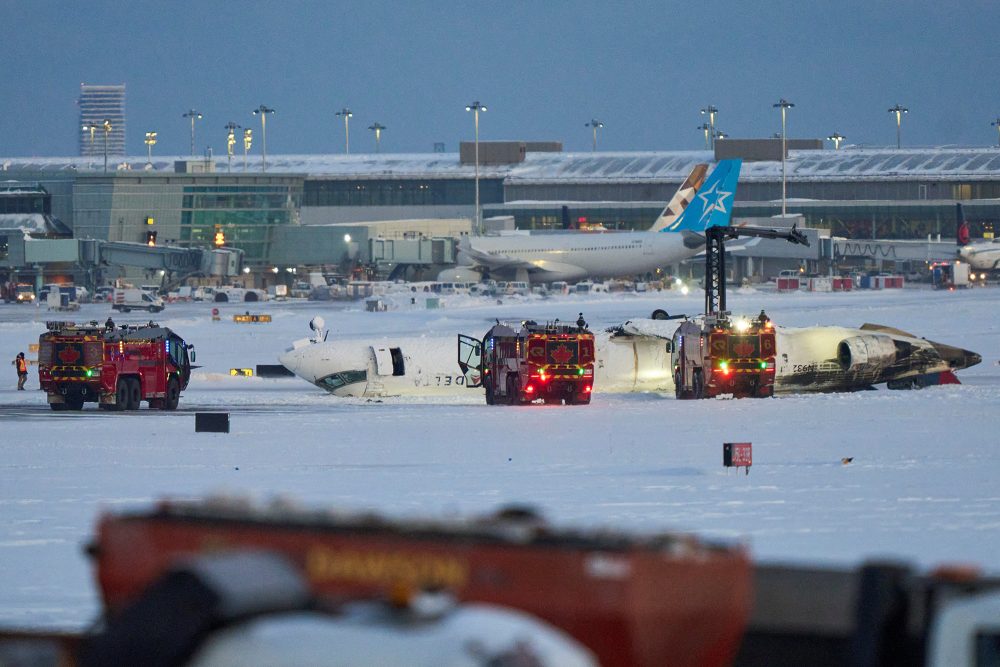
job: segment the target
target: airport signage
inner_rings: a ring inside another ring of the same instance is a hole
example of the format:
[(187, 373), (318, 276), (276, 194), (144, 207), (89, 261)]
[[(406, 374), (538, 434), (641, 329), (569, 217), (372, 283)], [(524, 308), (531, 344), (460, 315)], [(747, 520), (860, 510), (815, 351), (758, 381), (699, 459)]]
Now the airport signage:
[(238, 314), (233, 316), (233, 321), (239, 323), (270, 323), (272, 320), (271, 315), (267, 314), (254, 314), (247, 313), (243, 314)]
[(752, 443), (748, 442), (741, 442), (739, 443), (724, 443), (723, 448), (723, 463), (725, 467), (744, 467), (748, 475), (749, 468), (752, 464)]

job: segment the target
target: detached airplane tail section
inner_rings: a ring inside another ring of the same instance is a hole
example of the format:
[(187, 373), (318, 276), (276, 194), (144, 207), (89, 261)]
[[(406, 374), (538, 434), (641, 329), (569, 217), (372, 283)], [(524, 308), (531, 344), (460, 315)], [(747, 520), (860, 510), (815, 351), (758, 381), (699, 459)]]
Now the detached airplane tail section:
[(691, 202), (674, 222), (660, 231), (665, 232), (676, 232), (683, 231), (702, 232), (709, 227), (729, 225), (742, 160), (721, 160), (714, 170), (708, 177)]
[(695, 166), (649, 230), (654, 233), (669, 227), (681, 216), (705, 181), (708, 165), (701, 162)]

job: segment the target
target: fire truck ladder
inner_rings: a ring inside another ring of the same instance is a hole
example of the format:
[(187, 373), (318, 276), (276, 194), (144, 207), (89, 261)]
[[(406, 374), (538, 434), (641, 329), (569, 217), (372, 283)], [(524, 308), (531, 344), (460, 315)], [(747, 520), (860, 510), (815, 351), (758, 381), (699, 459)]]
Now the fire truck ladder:
[(713, 226), (706, 229), (705, 303), (705, 315), (720, 314), (726, 311), (725, 264), (725, 240), (741, 237), (752, 237), (774, 239), (784, 239), (795, 244), (809, 245), (807, 237), (793, 226), (790, 230), (754, 227)]

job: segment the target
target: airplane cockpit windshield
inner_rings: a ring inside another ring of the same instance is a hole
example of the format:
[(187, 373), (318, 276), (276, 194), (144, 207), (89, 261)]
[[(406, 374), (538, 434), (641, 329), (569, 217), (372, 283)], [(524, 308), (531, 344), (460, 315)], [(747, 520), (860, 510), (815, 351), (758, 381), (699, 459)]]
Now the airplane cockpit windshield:
[(326, 390), (332, 392), (342, 387), (356, 383), (367, 382), (367, 370), (352, 370), (335, 373), (324, 377), (316, 381), (317, 385)]

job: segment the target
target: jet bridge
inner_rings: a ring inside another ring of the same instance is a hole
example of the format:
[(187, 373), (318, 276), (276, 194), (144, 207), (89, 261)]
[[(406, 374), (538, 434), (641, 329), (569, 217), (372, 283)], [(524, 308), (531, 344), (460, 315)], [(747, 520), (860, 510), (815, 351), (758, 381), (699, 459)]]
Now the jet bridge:
[(95, 268), (113, 265), (165, 271), (181, 276), (196, 274), (219, 276), (235, 276), (242, 271), (243, 251), (235, 248), (191, 248), (171, 246), (150, 246), (141, 243), (111, 242), (92, 239), (34, 239), (18, 234), (0, 237), (6, 251), (0, 258), (0, 268), (18, 270), (30, 267), (44, 267), (48, 265), (77, 264), (84, 268)]
[(139, 243), (93, 241), (81, 241), (81, 262), (87, 264), (127, 266), (154, 270), (161, 270), (180, 275), (202, 274), (220, 276), (234, 276), (240, 273), (242, 269), (243, 250), (232, 248), (209, 249), (203, 248), (190, 248), (167, 246), (150, 246)]

